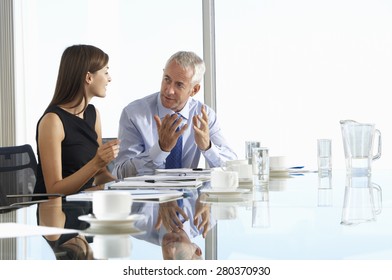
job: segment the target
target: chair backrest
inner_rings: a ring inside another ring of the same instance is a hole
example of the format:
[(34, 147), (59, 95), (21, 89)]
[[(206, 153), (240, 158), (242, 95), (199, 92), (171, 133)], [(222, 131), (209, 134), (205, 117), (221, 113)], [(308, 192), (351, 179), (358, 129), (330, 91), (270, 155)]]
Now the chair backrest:
[[(6, 196), (11, 195), (32, 194), (33, 192), (36, 180), (37, 161), (33, 150), (31, 146), (27, 144), (19, 146), (0, 147), (0, 206), (8, 206), (6, 205), (16, 202), (14, 201), (9, 201)], [(22, 201), (30, 201), (32, 197), (25, 197)]]

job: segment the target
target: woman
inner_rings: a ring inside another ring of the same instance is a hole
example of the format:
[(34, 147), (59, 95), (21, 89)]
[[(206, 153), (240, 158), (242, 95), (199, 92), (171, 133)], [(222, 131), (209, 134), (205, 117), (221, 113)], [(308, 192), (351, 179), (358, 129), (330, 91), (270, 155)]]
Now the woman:
[[(75, 45), (67, 48), (64, 52), (61, 59), (55, 91), (51, 102), (38, 122), (36, 138), (38, 159), (37, 180), (34, 191), (36, 193), (58, 194), (67, 195), (79, 192), (91, 187), (100, 185), (115, 179), (109, 172), (106, 167), (118, 154), (119, 142), (117, 138), (102, 145), (100, 114), (90, 102), (93, 97), (106, 97), (106, 88), (111, 79), (108, 73), (108, 55), (98, 48), (88, 45)], [(58, 197), (50, 199), (47, 203), (40, 203), (38, 210), (38, 223), (45, 226), (83, 229), (88, 226), (78, 220), (78, 216), (86, 214), (91, 212), (91, 203), (81, 202), (76, 206)], [(56, 241), (56, 247), (74, 236), (57, 236), (47, 236), (48, 241)]]
[(61, 59), (55, 92), (52, 100), (45, 112), (38, 122), (36, 135), (38, 159), (37, 178), (35, 193), (58, 193), (66, 195), (76, 193), (94, 185), (100, 185), (115, 179), (109, 172), (106, 167), (118, 154), (119, 146), (119, 141), (116, 139), (102, 145), (100, 114), (90, 102), (93, 97), (106, 97), (106, 88), (111, 79), (108, 73), (108, 55), (96, 47), (87, 45), (74, 45), (65, 50)]

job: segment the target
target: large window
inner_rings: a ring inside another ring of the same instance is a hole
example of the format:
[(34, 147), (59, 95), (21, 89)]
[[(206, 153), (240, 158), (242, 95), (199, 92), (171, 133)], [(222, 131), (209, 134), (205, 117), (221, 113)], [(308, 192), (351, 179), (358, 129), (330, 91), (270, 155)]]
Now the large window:
[(334, 0), (330, 1), (286, 0), (261, 1), (255, 0), (215, 0), (216, 20), (216, 43), (217, 111), (226, 134), (240, 157), (244, 157), (244, 141), (249, 140), (260, 140), (262, 144), (270, 148), (270, 155), (287, 155), (293, 165), (305, 165), (309, 167), (317, 167), (317, 153), (316, 138), (332, 138), (333, 168), (344, 168), (344, 156), (339, 121), (343, 119), (353, 119), (358, 121), (375, 123), (381, 131), (383, 139), (383, 154), (380, 160), (374, 163), (374, 168), (388, 168), (392, 153), (391, 143), (392, 132), (390, 124), (390, 106), (389, 97), (392, 92), (392, 2), (387, 0), (374, 1), (370, 0)]
[[(17, 28), (16, 37), (18, 48), (17, 56), (18, 60), (17, 94), (20, 101), (18, 125), (18, 141), (31, 143), (35, 147), (35, 130), (37, 121), (49, 103), (53, 95), (61, 55), (65, 48), (74, 44), (91, 44), (99, 47), (109, 54), (110, 59), (109, 63), (112, 80), (108, 87), (107, 96), (103, 99), (93, 99), (92, 101), (100, 111), (103, 125), (103, 137), (116, 137), (121, 110), (131, 101), (159, 90), (164, 64), (171, 54), (179, 50), (193, 50), (203, 58), (202, 23), (202, 7), (200, 1), (194, 0), (187, 1), (177, 0), (164, 1), (156, 0), (139, 1), (133, 0), (115, 0), (111, 1), (99, 0), (21, 0), (16, 2), (16, 14)], [(196, 97), (203, 98), (203, 90)]]
[[(112, 81), (108, 87), (107, 96), (103, 99), (94, 98), (93, 102), (101, 113), (103, 137), (116, 137), (118, 132), (118, 123), (122, 109), (131, 101), (159, 90), (162, 73), (166, 60), (175, 52), (181, 50), (191, 50), (203, 57), (202, 22), (202, 6), (199, 0), (146, 0), (142, 1), (130, 0), (55, 0), (21, 0), (15, 2), (17, 61), (18, 70), (17, 75), (17, 143), (31, 143), (35, 147), (36, 124), (53, 96), (61, 54), (66, 47), (75, 44), (91, 44), (99, 47), (109, 54), (110, 59), (109, 64)], [(133, 258), (148, 259), (158, 259), (161, 254), (160, 247), (144, 242), (133, 240), (133, 250), (138, 252)], [(203, 237), (197, 237), (195, 243), (204, 243)], [(204, 93), (202, 89), (196, 97), (203, 99)], [(204, 245), (198, 245), (204, 249)]]

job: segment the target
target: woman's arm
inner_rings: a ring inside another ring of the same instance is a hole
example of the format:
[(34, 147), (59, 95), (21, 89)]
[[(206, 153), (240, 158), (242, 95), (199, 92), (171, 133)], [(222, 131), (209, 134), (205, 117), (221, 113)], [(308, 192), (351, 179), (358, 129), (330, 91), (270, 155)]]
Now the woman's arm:
[(116, 152), (115, 143), (110, 144), (108, 143), (99, 147), (96, 155), (83, 167), (73, 174), (65, 178), (62, 177), (61, 144), (65, 136), (62, 123), (59, 117), (53, 113), (47, 113), (42, 119), (38, 128), (38, 144), (42, 169), (46, 188), (48, 193), (61, 193), (66, 195), (78, 192), (83, 185), (84, 185), (110, 162), (115, 158)]

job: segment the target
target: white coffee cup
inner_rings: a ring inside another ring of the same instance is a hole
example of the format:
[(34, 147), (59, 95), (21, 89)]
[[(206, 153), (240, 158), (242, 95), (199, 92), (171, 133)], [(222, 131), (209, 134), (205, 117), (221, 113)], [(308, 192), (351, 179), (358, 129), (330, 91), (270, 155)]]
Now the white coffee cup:
[(109, 190), (111, 191), (95, 191), (93, 194), (93, 213), (97, 219), (106, 220), (118, 220), (127, 218), (131, 212), (132, 198), (131, 193), (123, 191)]
[(95, 259), (123, 258), (128, 258), (131, 254), (132, 244), (130, 235), (95, 235), (93, 243), (93, 255)]
[(247, 163), (245, 164), (241, 164), (228, 166), (227, 169), (229, 171), (234, 171), (238, 173), (239, 180), (252, 179), (252, 165), (251, 165)]
[(215, 170), (211, 172), (211, 187), (214, 189), (230, 190), (234, 190), (238, 188), (239, 181), (238, 176), (238, 172), (234, 171)]
[(272, 170), (285, 170), (288, 168), (287, 165), (287, 158), (284, 156), (270, 156), (269, 161), (271, 171)]

